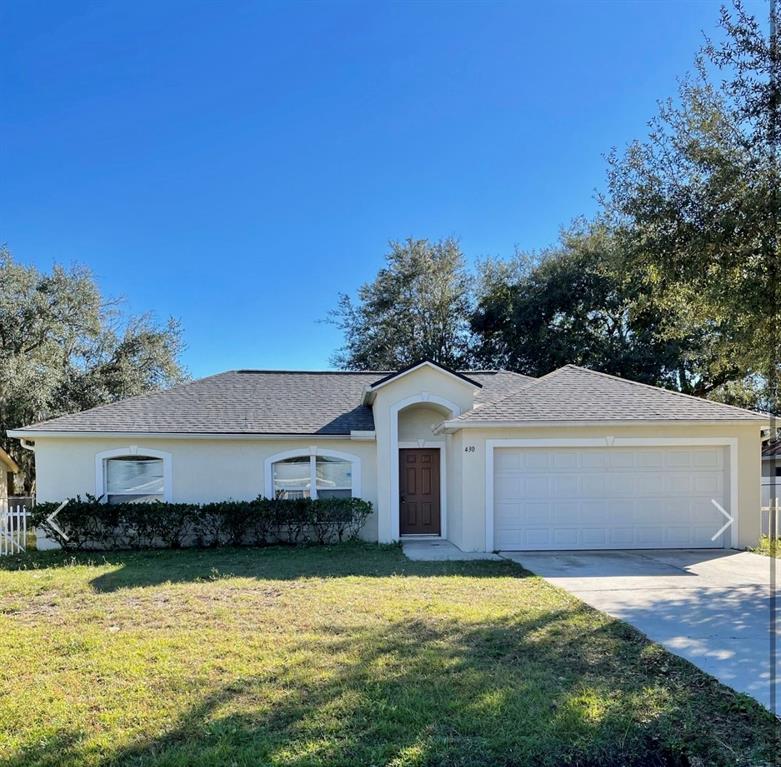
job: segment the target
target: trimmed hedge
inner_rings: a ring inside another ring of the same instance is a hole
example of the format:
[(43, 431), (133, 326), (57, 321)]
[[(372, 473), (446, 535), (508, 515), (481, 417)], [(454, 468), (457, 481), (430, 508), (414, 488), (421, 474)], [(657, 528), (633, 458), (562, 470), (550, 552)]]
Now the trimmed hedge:
[(228, 501), (204, 504), (170, 503), (163, 502), (107, 504), (89, 494), (83, 501), (80, 496), (70, 500), (54, 520), (68, 536), (67, 541), (45, 520), (60, 504), (42, 503), (33, 508), (32, 523), (42, 529), (65, 548), (79, 550), (131, 549), (157, 547), (165, 548), (289, 544), (326, 544), (355, 538), (373, 509), (370, 503), (359, 498), (297, 499), (267, 499), (261, 497), (252, 501)]

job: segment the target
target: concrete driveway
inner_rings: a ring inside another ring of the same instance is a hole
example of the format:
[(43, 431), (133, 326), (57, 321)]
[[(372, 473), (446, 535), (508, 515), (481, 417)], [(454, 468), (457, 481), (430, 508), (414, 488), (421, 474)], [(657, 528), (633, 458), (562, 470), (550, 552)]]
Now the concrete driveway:
[[(502, 556), (513, 560), (557, 586), (563, 588), (593, 607), (633, 625), (646, 635), (736, 690), (751, 695), (767, 707), (771, 707), (771, 678), (778, 670), (778, 662), (771, 664), (770, 647), (770, 585), (771, 565), (779, 576), (778, 561), (748, 552), (692, 550), (654, 550), (649, 551), (551, 552), (502, 552)], [(778, 646), (781, 652), (781, 634), (777, 628)], [(777, 702), (781, 705), (780, 687)]]

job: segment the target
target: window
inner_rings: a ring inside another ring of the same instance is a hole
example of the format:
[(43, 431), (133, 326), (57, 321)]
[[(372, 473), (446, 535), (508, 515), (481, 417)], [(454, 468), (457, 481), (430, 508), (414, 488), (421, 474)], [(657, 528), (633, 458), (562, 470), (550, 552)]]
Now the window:
[(777, 477), (781, 477), (781, 466), (777, 465), (775, 468), (775, 476)]
[(360, 495), (359, 458), (346, 454), (332, 454), (318, 455), (314, 449), (311, 453), (294, 455), (280, 453), (279, 460), (274, 460), (274, 456), (267, 460), (267, 494), (277, 498), (348, 498)]
[(316, 480), (317, 496), (321, 498), (350, 498), (352, 494), (352, 464), (348, 461), (337, 458), (323, 456), (316, 458)]
[(311, 457), (294, 457), (273, 464), (274, 498), (300, 498), (311, 497)]
[(105, 460), (105, 491), (106, 499), (109, 504), (116, 503), (160, 501), (164, 500), (164, 476), (163, 459), (145, 456), (123, 456)]

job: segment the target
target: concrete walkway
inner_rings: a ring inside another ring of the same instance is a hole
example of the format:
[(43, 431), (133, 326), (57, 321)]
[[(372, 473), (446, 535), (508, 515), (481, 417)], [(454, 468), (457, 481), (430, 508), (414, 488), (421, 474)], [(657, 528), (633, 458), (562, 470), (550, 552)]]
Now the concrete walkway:
[[(648, 551), (550, 552), (503, 552), (505, 556), (557, 586), (563, 588), (593, 607), (633, 625), (646, 635), (736, 690), (750, 695), (767, 707), (771, 708), (771, 678), (779, 672), (778, 653), (772, 665), (770, 653), (770, 567), (775, 567), (776, 577), (781, 576), (777, 560), (746, 552), (693, 550)], [(781, 653), (781, 632), (776, 628), (778, 647)], [(781, 624), (781, 616), (776, 610), (776, 625)], [(781, 684), (776, 702), (781, 706)]]
[(461, 561), (484, 560), (501, 560), (500, 556), (494, 554), (478, 552), (464, 552), (449, 541), (434, 539), (419, 539), (421, 540), (403, 541), (402, 548), (404, 553), (410, 560), (419, 561)]

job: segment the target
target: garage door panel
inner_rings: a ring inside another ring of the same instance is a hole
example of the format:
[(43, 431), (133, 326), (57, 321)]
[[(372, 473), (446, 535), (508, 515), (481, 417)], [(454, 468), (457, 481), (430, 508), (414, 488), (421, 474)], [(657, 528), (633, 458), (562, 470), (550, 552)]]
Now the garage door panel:
[(726, 494), (728, 490), (726, 451), (721, 448), (606, 448), (498, 448), (495, 452), (494, 491), (495, 495), (494, 542), (498, 549), (572, 549), (721, 547), (723, 540), (709, 540), (724, 520), (711, 503), (712, 498), (727, 508)]
[(572, 525), (577, 518), (579, 510), (579, 504), (577, 501), (567, 500), (560, 502), (553, 502), (551, 511), (552, 523), (556, 526), (563, 526)]
[(608, 452), (607, 454), (609, 458), (609, 467), (613, 469), (634, 468), (635, 466), (636, 455), (633, 452), (617, 450), (616, 451)]
[(524, 455), (521, 463), (521, 467), (527, 470), (543, 469), (545, 470), (549, 469), (552, 458), (551, 454), (548, 452), (539, 452), (535, 453), (528, 453)]
[(634, 544), (634, 527), (612, 527), (609, 532), (609, 541), (612, 547), (617, 548), (631, 548)]
[(580, 513), (577, 517), (577, 521), (579, 525), (584, 527), (599, 526), (605, 526), (610, 522), (607, 505), (601, 501), (584, 501), (580, 507)]
[(524, 494), (528, 498), (548, 498), (550, 495), (550, 485), (548, 475), (531, 474), (526, 476), (522, 484)]
[(691, 464), (691, 455), (689, 450), (672, 449), (666, 452), (666, 466), (669, 468), (689, 468)]
[(576, 528), (565, 528), (556, 528), (553, 532), (553, 542), (557, 548), (574, 548), (578, 546), (579, 542), (579, 530)]
[(494, 464), (496, 472), (520, 471), (523, 466), (522, 462), (525, 456), (518, 452), (500, 450), (502, 451), (496, 451), (494, 459)]
[(710, 450), (702, 450), (693, 454), (693, 466), (701, 468), (715, 468), (719, 469), (723, 468), (723, 451), (716, 449)]
[(545, 547), (551, 545), (552, 541), (551, 536), (551, 530), (548, 528), (528, 528), (526, 532), (526, 541), (529, 547)]
[(579, 462), (582, 469), (605, 469), (608, 465), (608, 454), (604, 451), (593, 450), (595, 451), (579, 453), (580, 460)]
[(722, 494), (724, 489), (724, 481), (723, 473), (699, 473), (692, 476), (693, 491), (698, 494)]
[(665, 463), (664, 451), (654, 449), (637, 453), (636, 464), (637, 468), (646, 469), (659, 469), (664, 467)]
[(567, 470), (578, 469), (579, 467), (578, 455), (574, 453), (565, 451), (553, 452), (552, 459), (553, 468), (560, 470)]
[(496, 487), (495, 491), (497, 498), (514, 499), (521, 499), (527, 496), (522, 485), (523, 479), (521, 475), (497, 475), (496, 480)]
[(605, 478), (604, 474), (583, 474), (581, 482), (581, 491), (584, 497), (604, 497), (605, 493)]

